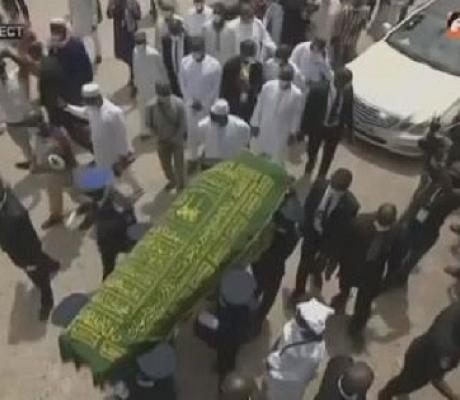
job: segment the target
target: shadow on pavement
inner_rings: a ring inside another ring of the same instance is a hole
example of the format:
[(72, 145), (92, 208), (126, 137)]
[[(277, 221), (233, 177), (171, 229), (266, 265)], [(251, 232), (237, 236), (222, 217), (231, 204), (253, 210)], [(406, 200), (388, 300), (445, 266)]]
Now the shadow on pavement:
[(73, 260), (80, 256), (80, 250), (83, 240), (84, 232), (71, 230), (67, 229), (62, 226), (61, 226), (48, 230), (42, 238), (42, 242), (45, 250), (54, 258), (61, 263), (61, 272), (67, 270), (71, 265)]
[(132, 145), (137, 158), (140, 158), (141, 155), (146, 154), (151, 154), (155, 152), (157, 147), (156, 146), (156, 141), (153, 134), (151, 138), (146, 139), (142, 140), (140, 136), (136, 135), (132, 142)]
[(406, 335), (410, 332), (411, 323), (408, 314), (408, 297), (407, 288), (405, 289), (392, 290), (386, 293), (376, 299), (374, 312), (380, 315), (390, 329), (391, 331), (384, 336), (378, 335), (372, 330), (368, 336), (370, 340), (374, 340), (381, 343), (388, 343)]
[(38, 318), (39, 312), (40, 297), (38, 289), (34, 287), (28, 290), (26, 285), (20, 281), (16, 286), (13, 305), (10, 316), (10, 320), (8, 332), (8, 344), (18, 344), (22, 342), (30, 342), (37, 341), (46, 334), (47, 324), (40, 322)]
[(40, 175), (36, 175), (27, 173), (22, 179), (15, 183), (12, 187), (13, 191), (21, 202), (26, 207), (29, 212), (33, 210), (39, 203), (41, 199), (41, 191), (45, 188), (44, 183)]
[(255, 377), (264, 374), (265, 370), (265, 361), (270, 349), (278, 334), (278, 332), (272, 332), (270, 324), (265, 321), (260, 335), (255, 339), (243, 346), (238, 356), (238, 371), (242, 372), (245, 375)]
[(134, 110), (136, 105), (130, 95), (130, 89), (128, 85), (124, 85), (126, 86), (121, 87), (110, 96), (110, 101), (119, 106), (123, 108), (125, 112), (125, 114), (130, 112)]
[(90, 298), (89, 294), (77, 293), (73, 293), (62, 300), (55, 308), (52, 313), (51, 318), (51, 322), (55, 325), (59, 327), (64, 328), (68, 327), (72, 321), (83, 307), (86, 305)]
[(164, 190), (160, 190), (162, 191), (158, 192), (152, 202), (146, 203), (141, 206), (141, 212), (146, 215), (150, 217), (150, 221), (155, 224), (160, 216), (166, 211), (176, 196), (175, 195)]
[(369, 163), (396, 174), (410, 177), (419, 175), (421, 170), (420, 160), (405, 157), (396, 155), (375, 146), (373, 146), (358, 139), (355, 139), (352, 144), (345, 141), (341, 142), (353, 155)]

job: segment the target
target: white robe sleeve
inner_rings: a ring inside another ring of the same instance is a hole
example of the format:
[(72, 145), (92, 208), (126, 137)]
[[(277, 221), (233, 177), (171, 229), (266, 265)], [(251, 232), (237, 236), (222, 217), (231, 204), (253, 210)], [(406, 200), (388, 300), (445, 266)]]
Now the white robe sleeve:
[(169, 83), (169, 79), (167, 73), (163, 60), (160, 54), (156, 54), (154, 57), (156, 66), (157, 77), (155, 77), (157, 82), (165, 83)]
[(295, 105), (294, 114), (291, 119), (291, 124), (290, 133), (293, 134), (297, 133), (300, 129), (304, 105), (303, 97), (300, 93), (295, 93), (294, 98)]
[(291, 56), (290, 61), (296, 65), (299, 69), (299, 71), (301, 67), (302, 49), (302, 44), (300, 44), (296, 46), (292, 52)]
[(185, 58), (183, 58), (180, 65), (178, 77), (179, 79), (179, 85), (183, 95), (184, 101), (184, 102), (187, 106), (191, 106), (193, 99), (190, 94), (188, 85), (187, 84), (186, 74), (187, 70), (185, 63)]
[(124, 156), (128, 154), (131, 150), (128, 140), (127, 132), (126, 128), (126, 124), (123, 112), (117, 112), (113, 114), (112, 119), (112, 125), (113, 129), (114, 137), (115, 148), (118, 156)]
[(263, 103), (265, 96), (266, 90), (266, 86), (264, 86), (261, 92), (258, 97), (255, 109), (254, 108), (253, 114), (250, 121), (251, 126), (256, 127), (260, 127), (262, 115)]
[(205, 110), (209, 110), (219, 96), (220, 86), (221, 84), (222, 68), (219, 63), (216, 63), (214, 69), (210, 74), (208, 83), (207, 87), (202, 89), (205, 89), (204, 95), (202, 99), (202, 104)]
[(87, 108), (83, 106), (79, 106), (68, 104), (65, 108), (64, 110), (77, 117), (83, 119), (88, 120)]

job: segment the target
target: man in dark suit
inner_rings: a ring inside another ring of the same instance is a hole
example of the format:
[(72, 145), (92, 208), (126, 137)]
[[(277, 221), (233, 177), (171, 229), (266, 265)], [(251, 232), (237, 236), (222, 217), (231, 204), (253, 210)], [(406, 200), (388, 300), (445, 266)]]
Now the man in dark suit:
[(339, 356), (331, 358), (326, 369), (318, 392), (314, 400), (366, 400), (368, 391), (374, 380), (374, 373), (370, 367), (364, 362), (356, 362), (349, 356)]
[(397, 232), (397, 210), (394, 204), (387, 203), (381, 205), (375, 213), (364, 213), (357, 216), (346, 232), (343, 246), (344, 252), (340, 257), (340, 293), (333, 300), (333, 306), (338, 310), (344, 311), (351, 287), (358, 287), (358, 292), (350, 328), (350, 332), (354, 338), (359, 339), (364, 328), (370, 316), (373, 300), (380, 294), (383, 284), (386, 270), (398, 269), (401, 258), (395, 250), (395, 243), (399, 238)]
[(182, 19), (181, 19), (176, 16), (166, 22), (167, 26), (167, 34), (161, 38), (162, 47), (161, 45), (163, 61), (166, 68), (172, 91), (177, 97), (182, 97), (182, 93), (180, 87), (178, 77), (182, 59), (185, 56), (189, 53), (189, 40), (184, 28)]
[(440, 234), (440, 230), (448, 216), (460, 206), (460, 162), (458, 161), (448, 166), (445, 176), (448, 179), (436, 180), (426, 186), (418, 196), (412, 200), (413, 204), (408, 207), (411, 211), (405, 215), (405, 220), (401, 222), (405, 229), (405, 235), (404, 233), (406, 251), (404, 262), (401, 268), (393, 278), (393, 283), (398, 284), (406, 284), (410, 273), (427, 252), (434, 246)]
[(352, 182), (352, 173), (346, 169), (337, 169), (329, 180), (319, 179), (313, 184), (304, 206), (304, 221), (302, 250), (297, 272), (295, 289), (290, 300), (295, 303), (305, 292), (305, 288), (308, 275), (313, 275), (313, 283), (317, 290), (322, 290), (322, 267), (327, 259), (333, 263), (337, 261), (339, 256), (343, 252), (344, 234), (361, 206), (349, 189)]
[(0, 177), (0, 249), (4, 251), (15, 265), (26, 273), (29, 278), (40, 291), (41, 295), (41, 305), (39, 317), (42, 321), (47, 320), (53, 307), (53, 295), (50, 282), (50, 275), (58, 270), (60, 266), (58, 262), (54, 260), (47, 254), (43, 251), (41, 242), (31, 222), (28, 212), (16, 197), (10, 188), (6, 186)]
[(344, 68), (336, 71), (332, 82), (323, 81), (312, 87), (308, 95), (306, 102), (302, 131), (308, 134), (308, 143), (307, 147), (308, 161), (305, 167), (305, 174), (310, 174), (313, 170), (315, 166), (319, 149), (323, 144), (323, 154), (321, 164), (319, 170), (319, 176), (326, 176), (334, 157), (337, 146), (343, 136), (352, 132), (353, 126), (353, 99), (352, 74), (350, 70)]
[(287, 194), (283, 203), (280, 208), (275, 214), (273, 218), (274, 228), (273, 236), (271, 242), (270, 247), (260, 255), (259, 259), (251, 265), (254, 277), (257, 283), (256, 296), (261, 299), (254, 317), (253, 335), (257, 335), (260, 333), (263, 323), (274, 303), (280, 287), (285, 271), (285, 263), (296, 247), (300, 237), (300, 224), (302, 216), (302, 207), (297, 197), (296, 192), (293, 190)]
[(441, 396), (435, 396), (436, 400), (441, 397), (451, 400), (458, 400), (459, 397), (446, 382), (444, 378), (447, 373), (458, 367), (460, 360), (460, 303), (456, 302), (445, 309), (439, 314), (426, 332), (412, 341), (407, 350), (401, 372), (387, 383), (387, 385), (378, 393), (378, 400), (391, 400), (395, 398), (400, 398), (404, 395), (408, 395), (422, 388), (431, 383)]
[(243, 40), (240, 45), (240, 55), (229, 60), (224, 66), (221, 87), (221, 97), (228, 101), (230, 108), (230, 113), (238, 116), (249, 123), (257, 100), (258, 95), (263, 85), (263, 66), (261, 62), (256, 61), (257, 45), (253, 40)]

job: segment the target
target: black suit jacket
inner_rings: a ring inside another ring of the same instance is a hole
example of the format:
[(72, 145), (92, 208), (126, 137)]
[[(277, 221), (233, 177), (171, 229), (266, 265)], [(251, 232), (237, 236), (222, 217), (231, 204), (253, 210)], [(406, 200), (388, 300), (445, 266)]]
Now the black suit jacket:
[(330, 214), (324, 224), (324, 229), (322, 235), (317, 232), (314, 227), (315, 214), (330, 182), (324, 179), (319, 179), (313, 184), (304, 206), (304, 240), (309, 240), (317, 242), (321, 249), (326, 255), (336, 258), (342, 254), (342, 248), (346, 231), (358, 212), (360, 205), (357, 199), (350, 191), (346, 191), (339, 201), (336, 207)]
[[(353, 359), (348, 356), (338, 356), (331, 358), (324, 373), (322, 382), (318, 392), (314, 399), (315, 400), (346, 400), (340, 393), (338, 385), (338, 382), (340, 378), (354, 363)], [(366, 396), (359, 396), (358, 400), (366, 400)]]
[(263, 65), (259, 62), (253, 63), (250, 67), (249, 79), (248, 100), (246, 103), (242, 103), (240, 97), (243, 91), (240, 81), (240, 76), (242, 64), (242, 60), (240, 56), (236, 56), (228, 61), (224, 66), (221, 84), (221, 97), (228, 101), (230, 109), (230, 113), (238, 116), (248, 122), (251, 117), (259, 94), (263, 85)]
[(384, 242), (376, 258), (372, 261), (367, 260), (368, 252), (372, 244), (378, 233), (374, 225), (376, 218), (376, 213), (364, 213), (357, 216), (346, 231), (344, 239), (343, 253), (340, 260), (341, 268), (340, 272), (342, 276), (349, 280), (352, 285), (372, 287), (375, 290), (379, 290), (384, 276), (386, 265), (392, 271), (398, 269), (400, 260), (397, 250), (395, 246), (400, 238), (399, 233), (399, 227), (396, 226), (388, 231), (382, 233)]
[(3, 207), (0, 211), (0, 247), (10, 258), (15, 265), (22, 268), (39, 264), (43, 254), (41, 242), (32, 224), (27, 211), (10, 189), (6, 189), (6, 201)]
[[(172, 91), (177, 97), (182, 97), (182, 93), (180, 87), (178, 77), (174, 70), (173, 63), (173, 59), (171, 54), (172, 46), (172, 41), (170, 36), (166, 35), (161, 38), (162, 44), (162, 56), (164, 64), (166, 68)], [(184, 36), (184, 56), (189, 54), (189, 38), (186, 36)]]
[[(327, 106), (329, 91), (329, 82), (322, 82), (312, 87), (306, 101), (305, 111), (303, 121), (303, 132), (318, 132), (323, 125), (327, 110)], [(344, 89), (343, 99), (343, 103), (340, 116), (340, 127), (343, 128), (344, 126), (353, 127), (353, 87), (351, 85)]]

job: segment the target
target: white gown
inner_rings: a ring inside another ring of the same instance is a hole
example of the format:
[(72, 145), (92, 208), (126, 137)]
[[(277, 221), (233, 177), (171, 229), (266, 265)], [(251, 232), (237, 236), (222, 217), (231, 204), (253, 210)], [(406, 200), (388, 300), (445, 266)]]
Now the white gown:
[(267, 400), (302, 400), (307, 386), (314, 379), (321, 361), (326, 356), (325, 340), (308, 343), (285, 348), (291, 344), (298, 343), (305, 340), (298, 325), (295, 320), (291, 320), (284, 325), (283, 330), (276, 347), (269, 355), (267, 359), (268, 369), (266, 381), (267, 387)]
[(224, 66), (227, 61), (240, 53), (236, 51), (236, 38), (235, 31), (229, 27), (227, 22), (218, 33), (213, 26), (213, 21), (209, 21), (205, 26), (203, 30), (203, 34), (205, 41), (206, 53), (214, 57)]
[(280, 80), (273, 80), (264, 84), (251, 120), (251, 125), (259, 128), (259, 134), (255, 141), (254, 149), (256, 153), (270, 156), (273, 161), (283, 166), (287, 155), (289, 135), (297, 133), (300, 126), (303, 108), (303, 97), (301, 91), (294, 84), (287, 90), (280, 89)]
[(276, 49), (276, 45), (262, 22), (262, 21), (257, 18), (253, 19), (252, 23), (245, 23), (241, 21), (240, 16), (229, 22), (229, 26), (235, 31), (236, 37), (236, 51), (238, 55), (240, 51), (240, 43), (245, 40), (250, 39), (254, 40), (256, 42), (258, 50), (257, 55), (257, 59), (261, 61), (265, 60), (274, 54)]
[[(199, 121), (208, 115), (211, 107), (217, 99), (219, 94), (222, 68), (219, 62), (212, 56), (206, 55), (202, 62), (196, 62), (191, 54), (182, 59), (179, 77), (179, 81), (186, 107), (187, 127), (187, 145), (190, 155), (190, 160), (196, 160), (199, 154), (200, 136), (198, 127)], [(200, 111), (194, 111), (191, 107), (194, 101), (199, 101), (204, 108)]]
[(212, 18), (213, 12), (209, 6), (205, 5), (203, 11), (199, 14), (196, 10), (194, 6), (189, 10), (184, 19), (184, 25), (185, 29), (189, 36), (202, 36), (205, 24), (209, 22)]
[(92, 35), (92, 26), (97, 26), (98, 22), (98, 9), (97, 0), (68, 0), (68, 4), (70, 16), (70, 20), (73, 34), (78, 37), (82, 38)]
[(146, 45), (145, 48), (135, 47), (133, 54), (133, 64), (134, 82), (138, 92), (137, 99), (139, 108), (141, 129), (143, 133), (147, 132), (145, 113), (146, 105), (156, 96), (155, 83), (167, 83), (168, 79), (166, 69), (163, 63), (162, 58), (156, 49), (149, 45)]
[(246, 122), (237, 116), (229, 115), (227, 126), (221, 127), (216, 124), (212, 123), (210, 117), (205, 117), (199, 124), (200, 133), (203, 139), (204, 151), (205, 158), (212, 159), (225, 160), (232, 159), (248, 147), (250, 139), (250, 127)]

